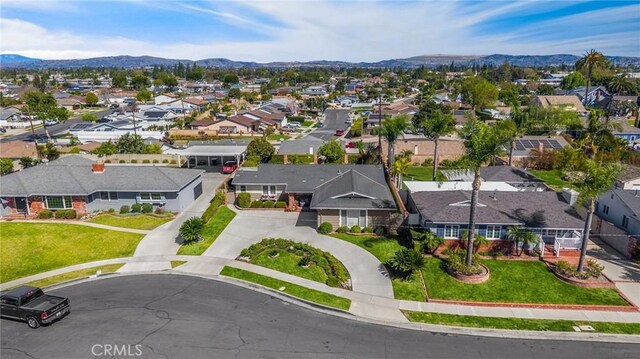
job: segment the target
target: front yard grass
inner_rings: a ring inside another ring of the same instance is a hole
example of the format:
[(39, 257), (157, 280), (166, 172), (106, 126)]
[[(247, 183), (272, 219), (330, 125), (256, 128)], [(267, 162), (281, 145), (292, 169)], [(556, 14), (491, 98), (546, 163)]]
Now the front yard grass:
[[(403, 248), (396, 239), (385, 237), (358, 235), (342, 234), (337, 233), (332, 235), (333, 237), (350, 242), (368, 251), (376, 257), (382, 264), (387, 263), (390, 258), (399, 250)], [(426, 301), (426, 295), (418, 274), (416, 272), (410, 279), (406, 280), (398, 278), (391, 278), (395, 298), (403, 300)]]
[(17, 223), (5, 222), (0, 224), (0, 231), (2, 238), (0, 242), (0, 281), (4, 282), (47, 271), (76, 264), (112, 258), (131, 256), (143, 235), (70, 224), (56, 223)]
[(150, 230), (155, 228), (172, 220), (172, 217), (161, 217), (142, 214), (136, 215), (123, 215), (101, 214), (89, 220), (88, 222), (95, 223), (117, 227), (146, 230)]
[(187, 261), (171, 261), (171, 268), (173, 269), (177, 267), (182, 265), (183, 264), (187, 263)]
[(484, 283), (478, 284), (468, 284), (460, 282), (448, 274), (444, 268), (444, 261), (438, 258), (428, 258), (425, 267), (422, 271), (430, 299), (434, 299), (487, 302), (526, 303), (553, 304), (595, 305), (610, 305), (625, 306), (629, 305), (618, 293), (615, 289), (603, 288), (584, 288), (571, 285), (560, 280), (553, 275), (544, 263), (537, 261), (487, 260), (482, 261), (490, 269), (490, 279)]
[(208, 249), (237, 214), (226, 206), (221, 206), (216, 212), (209, 222), (204, 227), (201, 241), (180, 246), (177, 255), (200, 255)]
[(571, 183), (562, 179), (562, 175), (563, 175), (561, 170), (530, 170), (529, 172), (543, 180), (547, 185), (557, 190), (567, 187), (572, 187)]
[[(433, 175), (433, 170), (432, 166), (414, 166), (409, 168), (407, 175), (403, 177), (403, 181), (432, 181)], [(437, 179), (439, 181), (447, 181), (446, 177), (439, 169)]]
[(55, 276), (45, 278), (27, 283), (24, 285), (43, 288), (49, 286), (60, 283), (76, 279), (86, 278), (97, 273), (97, 271), (101, 271), (102, 274), (113, 273), (117, 271), (121, 267), (125, 264), (119, 262), (118, 264), (114, 264), (95, 267), (83, 269), (62, 274)]
[(591, 322), (563, 320), (530, 319), (514, 318), (486, 317), (459, 315), (450, 314), (404, 311), (402, 312), (410, 321), (423, 323), (454, 326), (465, 327), (488, 328), (518, 330), (553, 331), (564, 332), (574, 332), (573, 326), (590, 325), (599, 333), (634, 334), (640, 334), (640, 323)]
[(282, 134), (274, 134), (267, 135), (267, 140), (270, 141), (276, 141), (287, 140), (291, 138), (291, 136)]
[(351, 304), (351, 300), (341, 297), (311, 289), (294, 284), (240, 269), (225, 266), (220, 274), (226, 276), (254, 283), (273, 289), (277, 290), (302, 299), (316, 303), (344, 310), (348, 310)]

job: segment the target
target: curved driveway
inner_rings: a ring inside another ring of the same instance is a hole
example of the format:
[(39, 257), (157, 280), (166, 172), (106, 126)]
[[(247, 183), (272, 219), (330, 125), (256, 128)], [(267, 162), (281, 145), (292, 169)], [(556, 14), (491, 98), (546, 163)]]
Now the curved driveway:
[(32, 330), (24, 323), (1, 319), (0, 355), (3, 359), (42, 358), (61, 358), (68, 359), (102, 357), (106, 345), (128, 348), (129, 353), (135, 353), (138, 344), (140, 356), (118, 355), (114, 357), (165, 358), (366, 358), (370, 359), (383, 358), (560, 358), (564, 359), (585, 358), (632, 358), (637, 356), (638, 345), (596, 342), (546, 341), (477, 337), (435, 333), (382, 326), (336, 317), (286, 303), (269, 295), (223, 283), (192, 277), (165, 275), (147, 275), (104, 279), (61, 288), (50, 293), (71, 297), (72, 313), (51, 325)]
[(236, 258), (243, 249), (266, 238), (282, 238), (306, 243), (330, 253), (343, 263), (349, 272), (352, 280), (353, 291), (388, 298), (393, 298), (393, 291), (390, 279), (384, 267), (377, 258), (365, 250), (348, 242), (331, 237), (318, 234), (315, 229), (316, 225), (315, 213), (309, 212), (251, 211), (237, 211), (237, 215), (211, 246), (203, 255), (232, 259)]

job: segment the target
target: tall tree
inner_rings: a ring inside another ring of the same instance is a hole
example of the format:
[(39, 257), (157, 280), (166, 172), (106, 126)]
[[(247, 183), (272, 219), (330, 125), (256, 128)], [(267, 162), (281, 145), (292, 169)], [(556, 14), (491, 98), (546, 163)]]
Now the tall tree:
[(579, 199), (581, 203), (586, 203), (587, 211), (582, 239), (581, 250), (580, 256), (577, 268), (579, 272), (583, 271), (590, 229), (596, 201), (601, 195), (612, 187), (617, 177), (621, 170), (621, 166), (617, 163), (602, 163), (592, 160), (587, 160), (585, 168), (580, 179), (576, 179), (575, 186), (579, 193)]
[(147, 146), (141, 136), (135, 134), (127, 133), (120, 138), (116, 143), (117, 148), (119, 153), (139, 154), (143, 154), (147, 152)]
[(570, 90), (586, 85), (586, 80), (581, 72), (576, 71), (569, 74), (562, 79), (560, 86), (561, 89), (565, 90), (565, 94)]
[(434, 151), (433, 172), (433, 176), (432, 180), (436, 182), (439, 159), (439, 141), (440, 137), (448, 135), (455, 131), (455, 120), (451, 114), (445, 114), (437, 108), (431, 115), (431, 116), (413, 125), (418, 129), (422, 129), (424, 136), (434, 141)]
[(60, 122), (66, 121), (69, 117), (68, 111), (64, 108), (58, 107), (55, 99), (51, 94), (47, 94), (36, 90), (31, 90), (26, 92), (22, 95), (22, 99), (25, 105), (25, 112), (30, 117), (32, 132), (35, 142), (35, 132), (33, 126), (32, 117), (35, 117), (43, 122), (43, 128), (48, 139), (48, 141), (51, 141), (51, 136), (46, 125), (46, 120), (54, 119)]
[(398, 189), (401, 189), (402, 187), (403, 178), (408, 174), (408, 171), (412, 164), (409, 157), (402, 157), (395, 161), (392, 170), (392, 174), (397, 177), (396, 184)]
[(406, 115), (397, 115), (393, 117), (384, 121), (380, 129), (382, 137), (384, 137), (387, 142), (388, 146), (388, 154), (389, 168), (392, 169), (394, 164), (395, 158), (394, 150), (395, 144), (400, 137), (404, 137), (404, 131), (407, 127), (409, 123), (409, 117)]
[(628, 93), (632, 92), (634, 87), (632, 82), (628, 79), (626, 74), (621, 74), (611, 78), (607, 84), (607, 89), (613, 94), (619, 95), (623, 93)]
[(485, 79), (477, 76), (475, 77), (468, 77), (462, 81), (461, 93), (465, 101), (467, 101), (472, 107), (474, 111), (479, 110), (479, 111), (493, 106), (498, 97), (498, 91), (497, 87)]
[(617, 140), (613, 134), (612, 131), (618, 130), (618, 131), (622, 130), (622, 125), (619, 121), (611, 120), (608, 116), (604, 116), (604, 112), (601, 110), (591, 110), (589, 116), (587, 126), (578, 140), (578, 144), (583, 148), (586, 156), (591, 159), (594, 159), (600, 148), (606, 147)]
[(603, 54), (599, 52), (594, 49), (586, 52), (576, 63), (576, 68), (586, 70), (587, 72), (587, 84), (585, 90), (585, 96), (583, 100), (583, 103), (586, 107), (587, 103), (587, 98), (594, 68), (605, 67), (609, 64), (608, 60)]
[(466, 264), (471, 266), (472, 262), (473, 244), (475, 233), (475, 214), (478, 202), (478, 196), (480, 189), (481, 182), (480, 169), (482, 166), (495, 160), (496, 157), (502, 154), (503, 150), (503, 145), (509, 140), (504, 132), (485, 124), (477, 119), (470, 119), (459, 132), (460, 136), (464, 141), (465, 149), (465, 155), (462, 162), (468, 170), (474, 171), (474, 179), (472, 185), (472, 193), (470, 205), (470, 211), (467, 238), (467, 253)]
[(85, 104), (89, 106), (93, 106), (97, 104), (99, 102), (99, 98), (98, 97), (95, 93), (91, 92), (90, 92), (86, 94), (85, 99)]

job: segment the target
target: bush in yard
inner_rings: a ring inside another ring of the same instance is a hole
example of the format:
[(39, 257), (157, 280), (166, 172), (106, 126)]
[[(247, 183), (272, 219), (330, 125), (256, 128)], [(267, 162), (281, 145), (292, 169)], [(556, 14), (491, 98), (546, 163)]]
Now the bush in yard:
[(115, 209), (114, 208), (110, 208), (106, 211), (109, 213), (115, 213)]
[(122, 214), (128, 214), (130, 211), (130, 207), (128, 205), (125, 205), (121, 206), (119, 213)]
[(155, 164), (159, 163), (160, 162), (156, 159), (155, 159), (151, 162)]
[(282, 201), (277, 201), (276, 203), (275, 201), (275, 206), (273, 207), (278, 208), (286, 208), (286, 202)]
[(135, 159), (133, 159), (129, 162), (133, 164), (137, 164), (139, 162)]
[(333, 227), (331, 223), (327, 222), (322, 222), (318, 228), (318, 232), (322, 234), (328, 234), (332, 232), (333, 231)]
[(362, 232), (365, 233), (373, 233), (374, 231), (373, 227), (367, 226), (363, 228)]
[(124, 160), (118, 160), (120, 161), (117, 163), (123, 164), (127, 162)]
[(77, 218), (77, 214), (75, 210), (73, 209), (68, 209), (65, 214), (65, 217), (63, 218), (70, 219), (75, 219)]
[(567, 277), (571, 277), (586, 280), (590, 278), (599, 278), (605, 266), (600, 265), (596, 260), (592, 259), (588, 259), (585, 268), (584, 272), (578, 272), (577, 267), (564, 260), (558, 261), (555, 265), (555, 269), (558, 273)]
[(340, 226), (342, 227), (338, 227), (336, 230), (337, 233), (348, 233), (350, 229), (349, 227), (345, 226)]
[(179, 230), (179, 236), (183, 239), (186, 244), (199, 241), (201, 239), (202, 233), (205, 223), (202, 218), (194, 216), (186, 220), (181, 226)]
[(140, 213), (142, 209), (142, 205), (138, 203), (136, 203), (131, 206), (131, 212), (136, 213)]
[(377, 226), (374, 231), (375, 234), (379, 236), (384, 236), (386, 234), (386, 230), (385, 227), (381, 226)]
[(171, 159), (170, 162), (170, 164), (177, 164), (177, 161), (175, 159)]
[(426, 158), (421, 165), (424, 167), (432, 167), (434, 162), (433, 158)]
[(153, 205), (150, 203), (145, 203), (142, 205), (141, 212), (146, 214), (154, 212), (153, 211)]
[(150, 162), (150, 160), (146, 159), (145, 159), (141, 162), (144, 164), (149, 164)]
[(251, 204), (251, 196), (248, 192), (244, 192), (237, 195), (237, 203), (238, 207), (243, 208), (249, 208)]
[(425, 263), (424, 259), (421, 254), (412, 249), (404, 248), (397, 251), (392, 258), (389, 259), (388, 263), (387, 263), (392, 270), (401, 277), (406, 279), (410, 278), (415, 270), (418, 270), (424, 267)]
[(250, 208), (261, 208), (263, 207), (262, 202), (263, 201), (258, 200), (254, 200), (256, 201), (251, 202)]
[(66, 210), (56, 210), (58, 211), (53, 212), (55, 218), (58, 219), (65, 219), (66, 215)]
[(262, 203), (262, 207), (265, 208), (274, 208), (275, 204), (275, 201), (267, 200)]
[(159, 207), (155, 209), (154, 213), (158, 215), (162, 215), (165, 214), (166, 211), (161, 207)]
[(299, 260), (298, 265), (302, 267), (309, 266), (311, 261), (310, 256), (304, 256)]
[(464, 249), (456, 251), (452, 251), (448, 254), (447, 265), (449, 270), (455, 273), (469, 276), (481, 274), (484, 270), (479, 263), (479, 257), (477, 253), (473, 253), (472, 258), (472, 263), (470, 266), (466, 264), (466, 255), (467, 251)]
[(355, 225), (351, 227), (349, 231), (351, 232), (349, 233), (361, 233), (362, 231), (360, 226), (359, 225)]
[(214, 198), (209, 206), (206, 210), (201, 216), (205, 223), (209, 222), (213, 217), (218, 210), (223, 204), (219, 199)]
[(52, 211), (47, 209), (44, 209), (39, 212), (38, 217), (40, 219), (50, 219), (53, 217), (53, 213)]
[(103, 162), (105, 163), (112, 163), (112, 161), (108, 159)]
[(226, 202), (226, 192), (223, 190), (218, 190), (215, 195), (213, 201), (218, 201), (225, 205)]
[(165, 164), (169, 163), (169, 160), (168, 159), (164, 159), (163, 158), (162, 163)]

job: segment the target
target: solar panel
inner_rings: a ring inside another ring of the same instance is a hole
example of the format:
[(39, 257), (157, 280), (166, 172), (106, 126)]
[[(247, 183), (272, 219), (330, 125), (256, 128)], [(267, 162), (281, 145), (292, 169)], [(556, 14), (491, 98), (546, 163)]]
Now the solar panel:
[(521, 145), (523, 144), (518, 143), (517, 142), (515, 146), (516, 150), (521, 151), (525, 150), (525, 147)]
[(85, 129), (93, 126), (93, 124), (89, 123), (78, 123), (73, 126), (73, 129)]
[(549, 141), (552, 148), (557, 149), (561, 149), (562, 147), (562, 145), (556, 140), (551, 140)]

